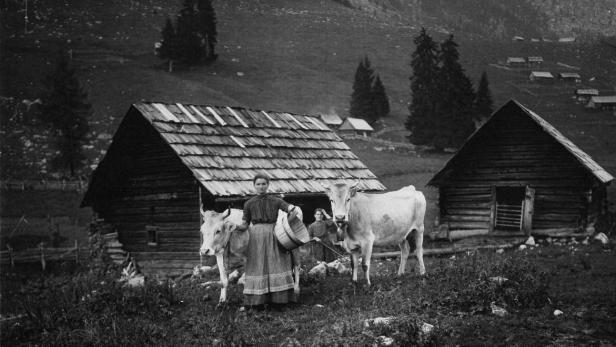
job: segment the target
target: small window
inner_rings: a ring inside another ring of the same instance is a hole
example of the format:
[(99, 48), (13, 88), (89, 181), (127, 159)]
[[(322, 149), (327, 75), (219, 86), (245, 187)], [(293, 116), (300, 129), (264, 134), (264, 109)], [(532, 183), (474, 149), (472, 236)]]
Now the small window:
[(154, 226), (146, 226), (147, 238), (147, 244), (150, 246), (157, 246), (158, 244), (158, 227)]

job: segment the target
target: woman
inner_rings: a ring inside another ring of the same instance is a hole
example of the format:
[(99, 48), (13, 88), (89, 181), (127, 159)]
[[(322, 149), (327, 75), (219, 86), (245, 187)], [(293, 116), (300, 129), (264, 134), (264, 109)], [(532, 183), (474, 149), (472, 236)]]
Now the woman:
[(248, 229), (250, 233), (245, 271), (244, 302), (246, 306), (260, 306), (264, 304), (284, 304), (298, 301), (293, 289), (292, 258), (291, 253), (279, 245), (274, 233), (274, 226), (277, 220), (279, 210), (295, 213), (294, 206), (277, 197), (267, 194), (269, 183), (269, 177), (264, 174), (257, 174), (253, 179), (253, 184), (258, 195), (246, 201), (244, 206), (243, 225), (237, 227), (240, 231)]
[[(329, 215), (321, 208), (317, 208), (315, 211), (315, 221), (308, 227), (308, 231), (311, 238), (317, 237), (318, 238), (329, 246), (333, 248), (334, 246), (331, 241), (329, 235), (334, 232), (336, 229), (335, 223), (331, 220)], [(310, 245), (310, 250), (315, 260), (320, 261), (330, 262), (336, 259), (336, 255), (329, 249), (323, 246), (323, 244), (316, 242), (312, 242)]]

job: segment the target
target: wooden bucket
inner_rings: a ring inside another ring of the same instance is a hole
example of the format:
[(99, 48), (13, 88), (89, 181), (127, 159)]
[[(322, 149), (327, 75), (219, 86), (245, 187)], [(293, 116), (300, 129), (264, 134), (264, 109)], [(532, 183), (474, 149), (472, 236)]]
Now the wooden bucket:
[(274, 229), (275, 235), (279, 243), (288, 250), (293, 250), (309, 242), (310, 238), (308, 231), (302, 220), (293, 215), (288, 215), (290, 216), (283, 215), (278, 221)]

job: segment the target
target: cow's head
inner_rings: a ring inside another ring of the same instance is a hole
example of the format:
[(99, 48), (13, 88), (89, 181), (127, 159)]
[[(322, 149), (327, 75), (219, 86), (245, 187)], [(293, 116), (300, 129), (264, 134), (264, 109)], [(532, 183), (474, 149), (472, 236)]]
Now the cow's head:
[(221, 213), (213, 211), (202, 211), (203, 223), (200, 230), (202, 235), (203, 242), (200, 249), (200, 255), (213, 255), (221, 253), (224, 250), (228, 243), (232, 232), (237, 228), (236, 224), (226, 219), (231, 214), (231, 210), (229, 209)]
[(351, 204), (351, 200), (356, 194), (359, 181), (358, 181), (351, 185), (347, 185), (346, 183), (340, 183), (329, 186), (323, 186), (331, 204), (332, 214), (334, 221), (338, 227), (339, 236), (346, 228), (349, 218), (349, 212)]

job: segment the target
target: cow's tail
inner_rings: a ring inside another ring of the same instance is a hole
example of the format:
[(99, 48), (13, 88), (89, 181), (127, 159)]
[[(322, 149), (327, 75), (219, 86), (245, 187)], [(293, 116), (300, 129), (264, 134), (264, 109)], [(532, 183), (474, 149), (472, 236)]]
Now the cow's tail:
[(424, 220), (426, 208), (426, 202), (425, 197), (422, 192), (417, 191), (417, 198), (415, 199), (413, 215), (415, 219), (415, 224), (412, 229), (407, 235), (406, 239), (410, 247), (410, 253), (412, 253), (416, 250), (417, 246), (416, 241), (417, 237), (416, 233), (423, 232), (424, 226)]
[(409, 232), (406, 238), (407, 241), (410, 247), (410, 249), (409, 253), (411, 254), (415, 251), (416, 247), (415, 234), (413, 233), (419, 232), (415, 229), (414, 229)]

